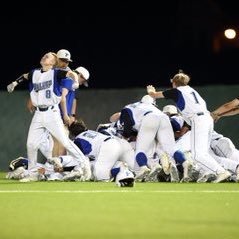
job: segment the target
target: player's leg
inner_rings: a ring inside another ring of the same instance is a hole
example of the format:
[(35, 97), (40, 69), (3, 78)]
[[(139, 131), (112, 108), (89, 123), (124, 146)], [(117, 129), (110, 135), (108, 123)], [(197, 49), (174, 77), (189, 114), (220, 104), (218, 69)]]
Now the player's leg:
[(36, 165), (37, 161), (37, 156), (39, 147), (41, 142), (42, 142), (42, 138), (44, 138), (44, 134), (46, 134), (46, 132), (42, 125), (41, 120), (41, 116), (39, 112), (35, 112), (28, 132), (27, 145), (27, 151), (29, 162), (28, 168), (30, 169)]
[(42, 137), (42, 141), (39, 146), (39, 149), (46, 159), (51, 158), (53, 154), (52, 151), (53, 153), (53, 146), (54, 144), (52, 135), (46, 130), (44, 136)]
[(110, 181), (111, 175), (111, 170), (120, 157), (121, 151), (120, 145), (116, 139), (111, 139), (104, 142), (103, 142), (101, 146), (100, 151), (94, 165), (94, 172), (95, 180), (98, 181)]
[(209, 147), (211, 139), (210, 137), (212, 132), (213, 126), (213, 121), (210, 115), (204, 115), (200, 116), (196, 116), (192, 119), (191, 132), (191, 150), (193, 159), (198, 163), (203, 165), (205, 167), (212, 171), (213, 173), (219, 177), (219, 178), (220, 179), (215, 182), (219, 182), (222, 181), (230, 176), (230, 173), (217, 163), (215, 159), (209, 154)]
[[(176, 144), (175, 142), (173, 130), (168, 116), (166, 115), (160, 115), (159, 120), (160, 125), (157, 132), (157, 139), (159, 143), (160, 144), (158, 144), (161, 149), (162, 152), (164, 152), (169, 160), (169, 172), (171, 176), (171, 181), (174, 182), (178, 182), (179, 180), (178, 169), (177, 171), (176, 163), (173, 157), (175, 152)], [(165, 154), (160, 157), (162, 159), (166, 158)]]

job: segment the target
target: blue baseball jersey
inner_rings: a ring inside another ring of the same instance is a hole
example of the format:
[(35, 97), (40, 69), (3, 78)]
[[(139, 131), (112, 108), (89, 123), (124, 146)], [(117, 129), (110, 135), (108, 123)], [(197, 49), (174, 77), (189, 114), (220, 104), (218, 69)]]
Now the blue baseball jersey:
[[(73, 80), (69, 78), (66, 78), (62, 80), (61, 85), (61, 92), (63, 88), (66, 88), (68, 90), (68, 94), (66, 96), (66, 101), (67, 111), (68, 115), (71, 115), (71, 112), (73, 103), (75, 96), (75, 89), (73, 89), (73, 86), (72, 88), (74, 82)], [(62, 115), (62, 110), (61, 113)]]

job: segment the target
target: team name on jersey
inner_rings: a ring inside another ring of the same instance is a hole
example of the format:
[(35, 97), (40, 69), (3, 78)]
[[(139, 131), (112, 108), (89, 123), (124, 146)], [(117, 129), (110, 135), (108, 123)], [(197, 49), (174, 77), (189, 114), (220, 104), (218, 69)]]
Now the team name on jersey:
[(49, 89), (52, 84), (52, 80), (48, 80), (50, 81), (47, 81), (39, 83), (33, 83), (33, 87), (36, 92), (47, 89), (48, 87)]

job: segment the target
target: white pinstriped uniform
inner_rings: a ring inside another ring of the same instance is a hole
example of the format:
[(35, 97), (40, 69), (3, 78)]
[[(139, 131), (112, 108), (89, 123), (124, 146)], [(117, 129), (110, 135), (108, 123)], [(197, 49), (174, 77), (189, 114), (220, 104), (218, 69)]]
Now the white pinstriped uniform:
[[(61, 99), (60, 84), (60, 79), (56, 79), (56, 74), (57, 70), (51, 69), (45, 72), (44, 72), (39, 69), (33, 70), (32, 76), (30, 80), (30, 94), (32, 102), (36, 109), (33, 117), (31, 123), (28, 134), (27, 145), (27, 149), (29, 161), (29, 168), (33, 167), (37, 162), (37, 153), (45, 134), (49, 132), (62, 144), (73, 157), (78, 159), (83, 165), (86, 159), (80, 150), (68, 137), (65, 133), (63, 122), (61, 118), (59, 109), (58, 105)], [(47, 108), (43, 112), (40, 108)]]
[(220, 166), (216, 161), (209, 153), (210, 142), (213, 129), (213, 120), (207, 108), (206, 102), (204, 100), (199, 94), (198, 92), (191, 87), (187, 85), (188, 86), (183, 86), (177, 87), (178, 94), (179, 96), (177, 102), (176, 101), (177, 106), (186, 122), (191, 126), (191, 150), (193, 159), (198, 163), (205, 167), (212, 172), (217, 174), (225, 172), (225, 169)]
[(118, 141), (122, 139), (117, 139), (113, 136), (108, 136), (98, 132), (90, 130), (88, 130), (76, 136), (74, 141), (81, 149), (84, 154), (95, 161), (93, 162), (94, 168), (93, 173), (96, 180), (109, 180), (111, 176), (110, 171), (113, 167), (117, 161), (121, 161), (127, 163), (132, 169), (134, 165), (133, 150), (127, 151), (129, 149)]
[(154, 148), (155, 139), (158, 144), (157, 150), (160, 156), (162, 152), (166, 152), (171, 158), (175, 151), (175, 143), (173, 131), (170, 122), (169, 117), (156, 107), (152, 104), (148, 103), (137, 102), (124, 107), (127, 108), (132, 112), (132, 116), (135, 123), (133, 127), (138, 133), (136, 141), (136, 157), (139, 152), (143, 152), (149, 158), (149, 152), (152, 152), (152, 148)]

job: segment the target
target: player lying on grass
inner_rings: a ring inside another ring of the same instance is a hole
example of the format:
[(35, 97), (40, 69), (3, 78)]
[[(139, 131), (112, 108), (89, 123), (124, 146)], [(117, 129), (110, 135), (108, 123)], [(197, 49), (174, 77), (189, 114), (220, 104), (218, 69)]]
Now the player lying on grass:
[[(51, 164), (47, 162), (43, 164), (38, 163), (35, 168), (28, 170), (28, 166), (29, 160), (23, 157), (19, 157), (16, 159), (11, 161), (9, 165), (9, 171), (6, 176), (7, 179), (16, 179), (21, 181), (19, 182), (44, 181), (85, 181), (84, 175), (78, 161), (73, 158), (72, 156), (68, 155), (52, 158)], [(116, 182), (116, 185), (122, 187), (134, 187), (134, 175), (123, 162), (116, 162), (116, 163), (111, 170), (111, 180)]]

